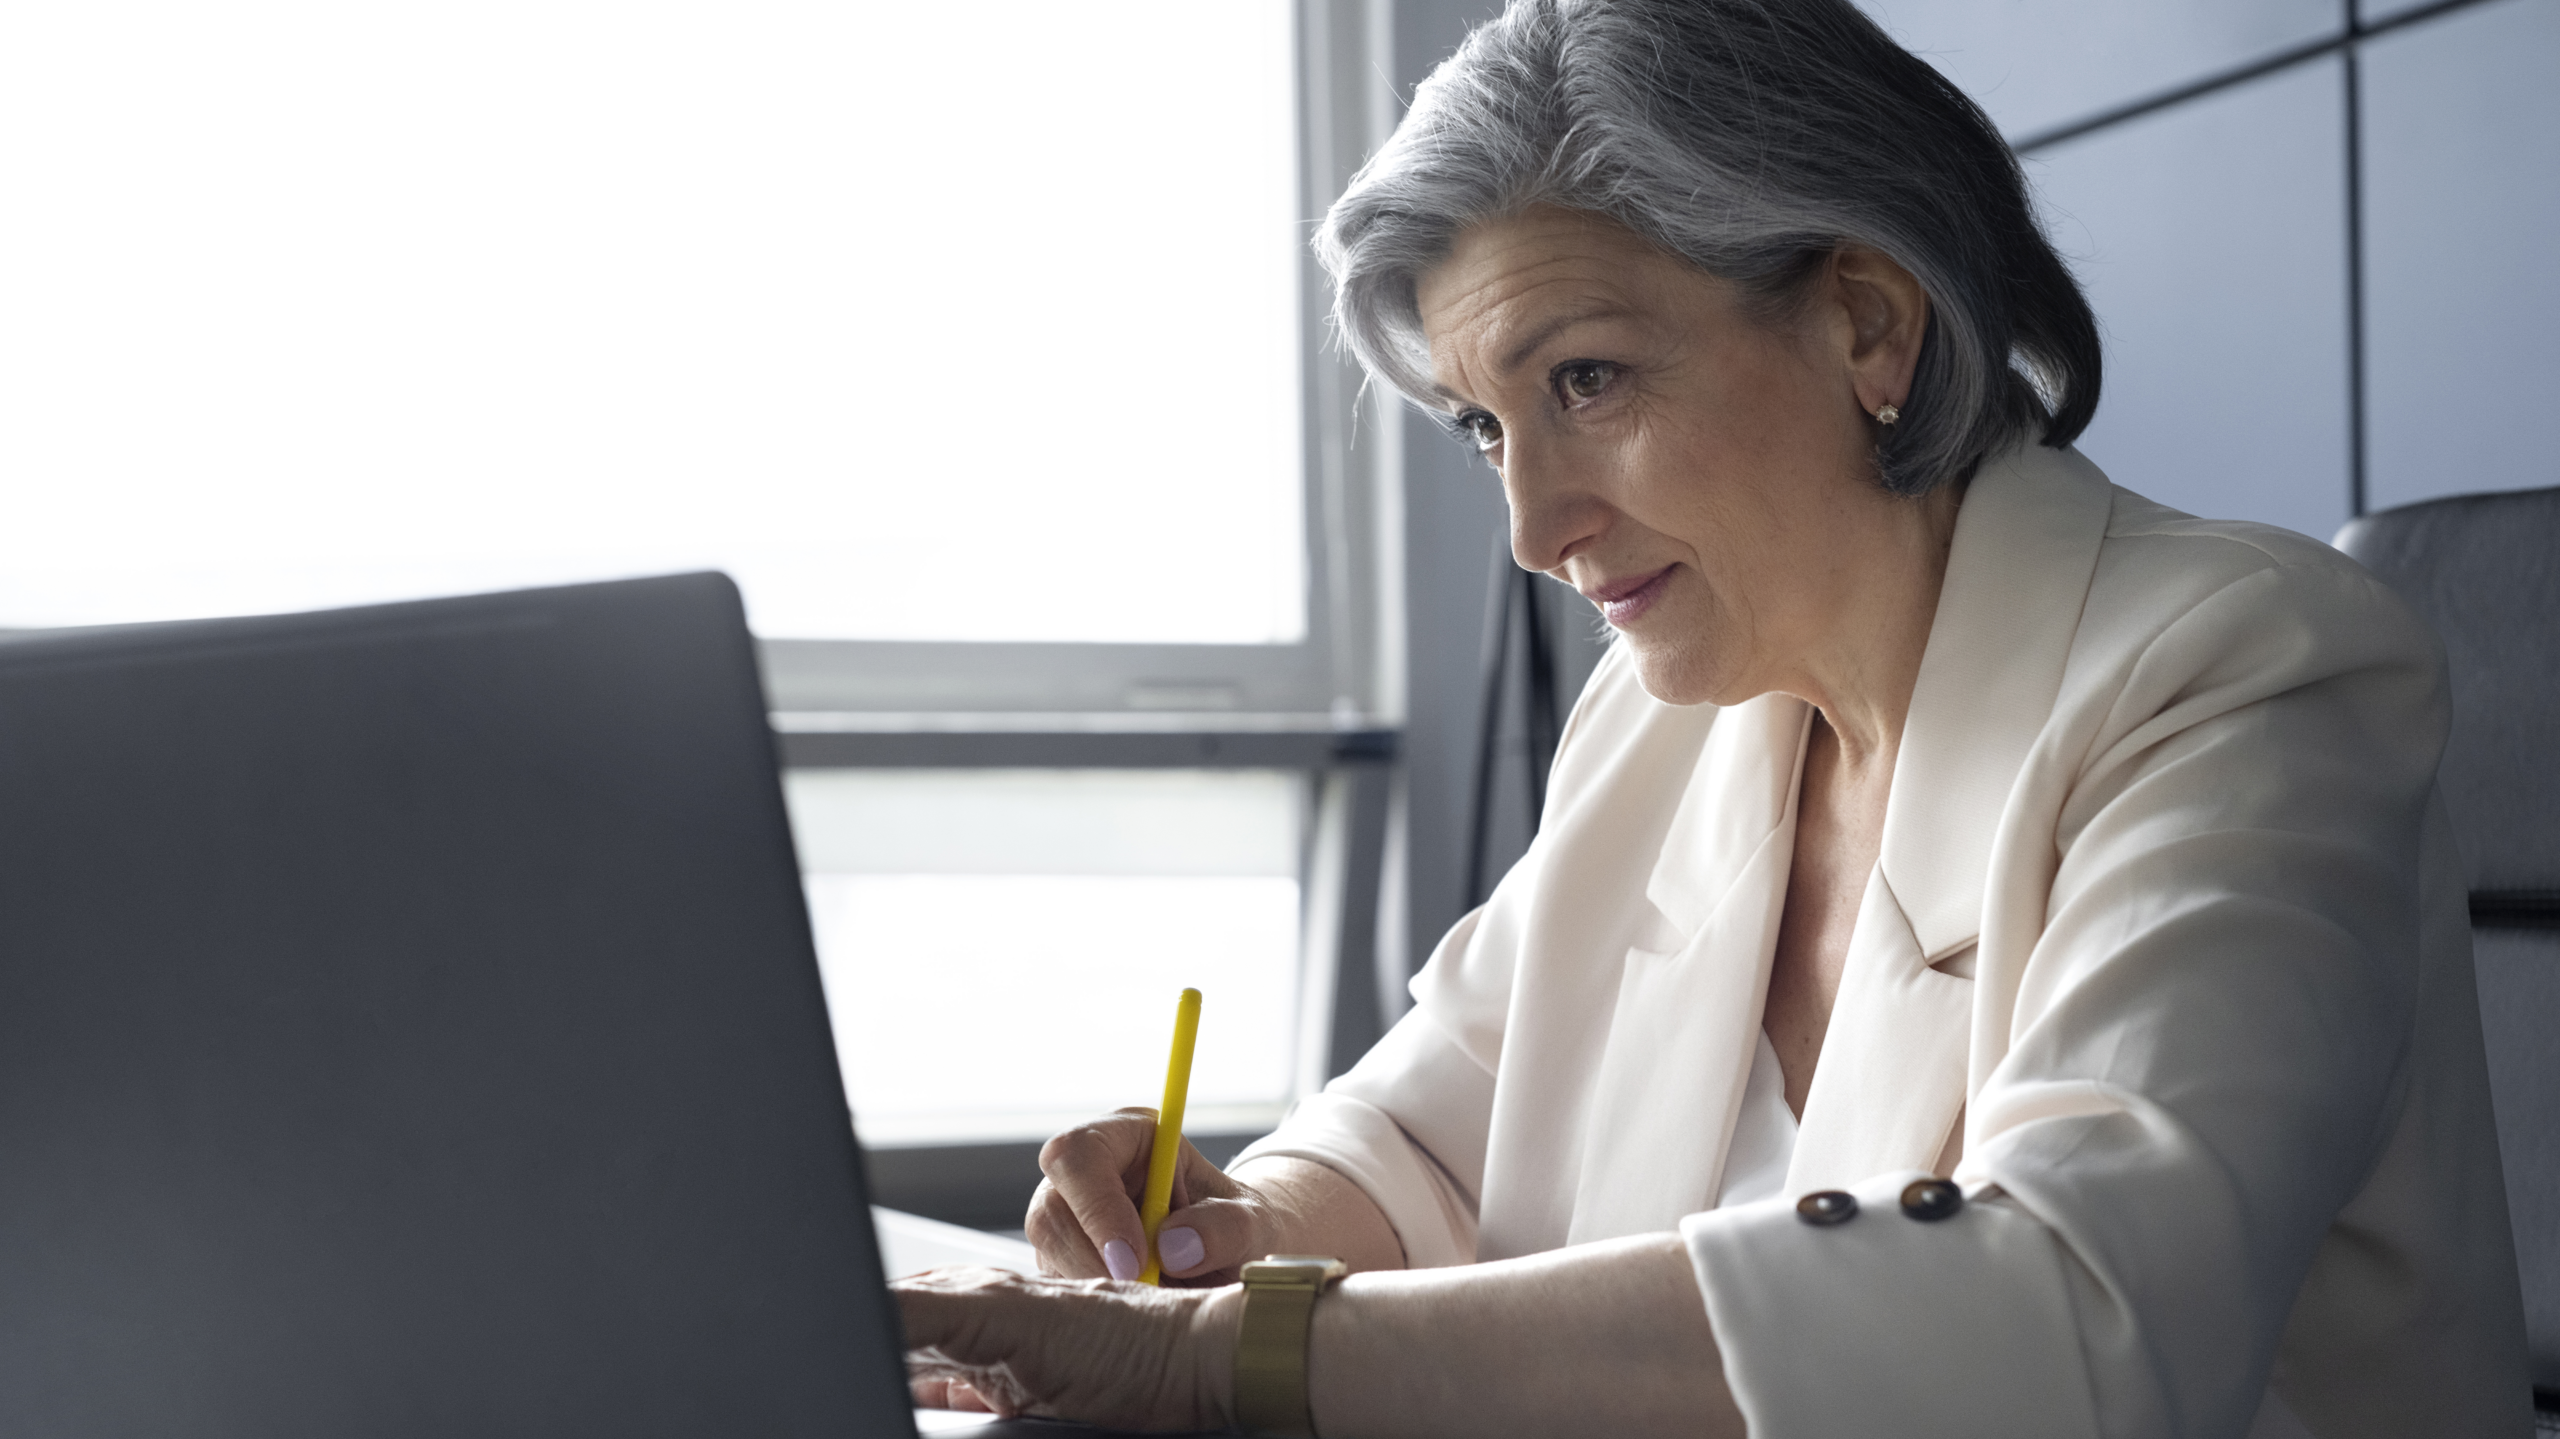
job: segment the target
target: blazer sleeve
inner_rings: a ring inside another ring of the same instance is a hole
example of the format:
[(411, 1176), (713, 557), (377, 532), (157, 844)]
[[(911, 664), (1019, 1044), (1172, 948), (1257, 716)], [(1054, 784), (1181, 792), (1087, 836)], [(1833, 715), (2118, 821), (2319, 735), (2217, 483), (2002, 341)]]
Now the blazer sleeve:
[(1240, 1153), (1235, 1167), (1259, 1158), (1288, 1157), (1326, 1165), (1352, 1181), (1381, 1209), (1402, 1243), (1407, 1268), (1443, 1267), (1475, 1260), (1477, 1209), (1492, 1102), (1493, 1077), (1443, 1032), (1425, 1009), (1408, 1012), (1354, 1068), (1298, 1103), (1280, 1129)]
[(1351, 1179), (1379, 1206), (1400, 1238), (1409, 1268), (1474, 1263), (1498, 1063), (1521, 946), (1522, 918), (1554, 843), (1555, 817), (1614, 773), (1612, 740), (1630, 728), (1628, 714), (1649, 708), (1622, 649), (1613, 649), (1594, 672), (1561, 734), (1547, 798), (1547, 823), (1483, 906), (1465, 915), (1440, 942), (1411, 985), (1417, 1003), (1355, 1067), (1297, 1104), (1278, 1130), (1239, 1154), (1236, 1166), (1264, 1157), (1290, 1157), (1323, 1164)]
[[(1696, 1214), (1681, 1226), (1754, 1439), (1890, 1432), (1992, 1436), (2234, 1435), (2250, 1427), (2283, 1326), (2325, 1234), (2379, 1160), (2408, 1081), (2420, 962), (2419, 841), (2445, 725), (2439, 657), (2431, 638), (2369, 578), (2342, 566), (2295, 563), (2243, 575), (2175, 617), (2092, 692), (2082, 675), (2081, 723), (2059, 716), (2009, 801), (2053, 816), (2050, 850), (2026, 860), (2051, 875), (2049, 893), (2028, 894), (2005, 1055), (1969, 1097), (1967, 1154), (1956, 1175), (1972, 1199), (1954, 1218), (1915, 1223), (1896, 1202), (1907, 1175), (1881, 1175), (1856, 1188), (1860, 1216), (1835, 1228), (1805, 1225), (1785, 1200)], [(1987, 913), (1983, 963), (1991, 964), (1998, 913)]]
[[(1407, 1012), (1353, 1068), (1297, 1103), (1277, 1131), (1242, 1150), (1231, 1169), (1268, 1156), (1294, 1158), (1325, 1165), (1351, 1180), (1379, 1207), (1399, 1237), (1409, 1269), (1474, 1263), (1477, 1251), (1477, 1228), (1494, 1099), (1496, 1053), (1483, 1054), (1451, 1032), (1437, 1004), (1424, 1002)], [(1543, 858), (1536, 843), (1504, 878), (1487, 904), (1463, 916), (1435, 948), (1423, 974), (1466, 973), (1478, 988), (1494, 991), (1487, 1006), (1498, 1013), (1500, 993), (1516, 960), (1508, 915)]]

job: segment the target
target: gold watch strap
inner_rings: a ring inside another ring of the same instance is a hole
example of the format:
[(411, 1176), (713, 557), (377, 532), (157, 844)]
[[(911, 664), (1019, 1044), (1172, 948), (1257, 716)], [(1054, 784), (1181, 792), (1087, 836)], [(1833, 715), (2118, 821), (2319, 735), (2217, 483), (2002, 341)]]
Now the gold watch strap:
[(1316, 1439), (1308, 1400), (1307, 1355), (1312, 1310), (1319, 1295), (1348, 1272), (1342, 1261), (1323, 1257), (1277, 1255), (1243, 1266), (1244, 1307), (1234, 1365), (1234, 1402), (1238, 1426), (1247, 1434), (1289, 1439)]

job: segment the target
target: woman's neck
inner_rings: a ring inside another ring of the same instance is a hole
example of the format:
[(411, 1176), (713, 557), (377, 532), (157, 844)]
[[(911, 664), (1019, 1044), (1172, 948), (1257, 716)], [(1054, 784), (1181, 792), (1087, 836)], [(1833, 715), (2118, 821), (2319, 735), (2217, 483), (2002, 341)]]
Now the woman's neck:
[(1834, 559), (1814, 581), (1802, 613), (1809, 616), (1787, 677), (1773, 687), (1816, 705), (1839, 744), (1839, 761), (1849, 773), (1861, 774), (1893, 763), (1932, 625), (1945, 574), (1963, 487), (1950, 484), (1916, 499), (1875, 492), (1875, 498), (1849, 506)]

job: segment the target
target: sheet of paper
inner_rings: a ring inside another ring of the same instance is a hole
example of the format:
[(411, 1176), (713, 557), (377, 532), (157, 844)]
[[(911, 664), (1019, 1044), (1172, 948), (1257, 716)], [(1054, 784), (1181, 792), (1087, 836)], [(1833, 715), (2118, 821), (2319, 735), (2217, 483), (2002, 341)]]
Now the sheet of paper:
[(943, 1266), (982, 1265), (1028, 1274), (1036, 1273), (1036, 1251), (1027, 1243), (1009, 1236), (977, 1230), (874, 1205), (873, 1213), (886, 1275), (892, 1279)]

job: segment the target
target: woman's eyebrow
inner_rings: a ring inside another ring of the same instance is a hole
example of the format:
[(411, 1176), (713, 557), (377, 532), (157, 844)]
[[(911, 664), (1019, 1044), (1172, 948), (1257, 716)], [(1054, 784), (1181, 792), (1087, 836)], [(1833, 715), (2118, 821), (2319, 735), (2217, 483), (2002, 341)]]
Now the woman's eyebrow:
[(1539, 326), (1506, 352), (1500, 362), (1498, 373), (1508, 373), (1516, 369), (1558, 335), (1574, 326), (1591, 321), (1625, 317), (1633, 312), (1616, 301), (1607, 301), (1555, 316)]

